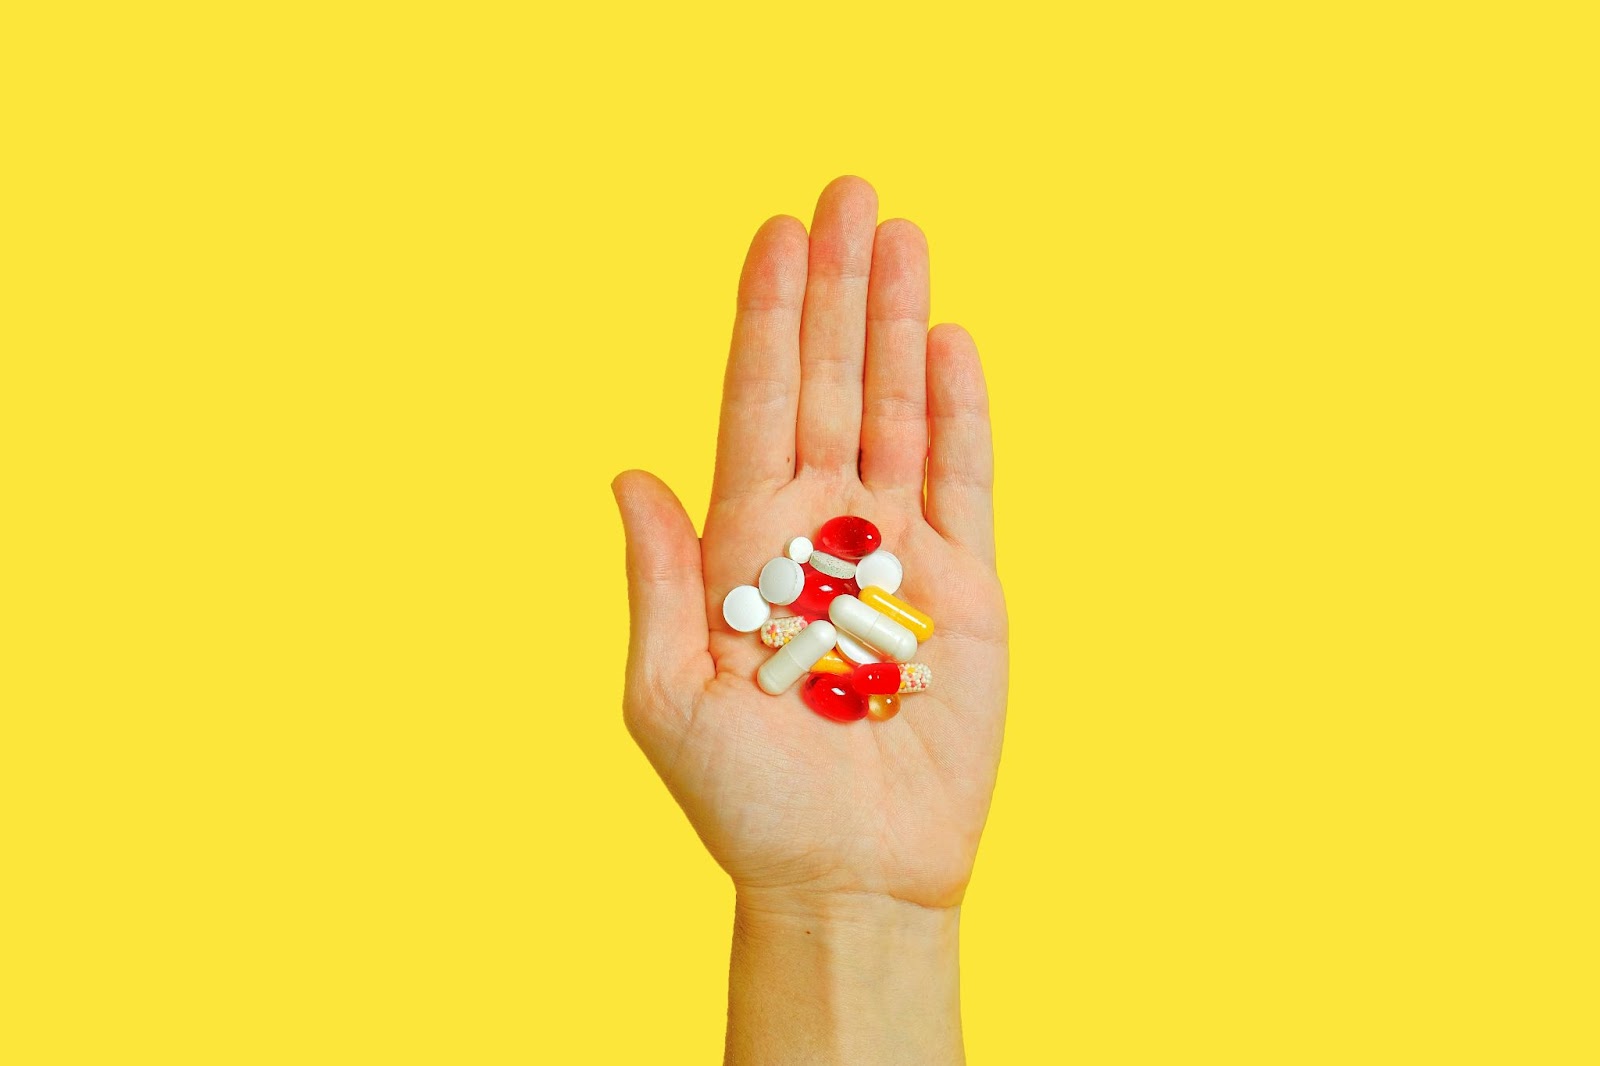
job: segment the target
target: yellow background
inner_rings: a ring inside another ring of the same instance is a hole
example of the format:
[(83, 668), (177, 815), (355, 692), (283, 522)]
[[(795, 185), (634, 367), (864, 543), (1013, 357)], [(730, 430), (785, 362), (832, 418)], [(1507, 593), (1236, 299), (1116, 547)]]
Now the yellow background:
[(0, 647), (0, 1060), (9, 1063), (705, 1063), (719, 1056), (731, 893), (620, 724), (625, 615), (621, 541), (607, 481), (628, 465), (655, 470), (704, 514), (735, 279), (748, 236), (768, 214), (809, 212), (828, 178), (859, 172), (931, 238), (935, 319), (966, 323), (987, 360), (996, 430), (1000, 556), (1016, 633), (1011, 717), (1001, 780), (964, 917), (963, 992), (969, 1055), (984, 1063), (1591, 1063), (1596, 1061), (1596, 389), (1595, 43), (1581, 4), (1007, 7), (839, 6), (9, 5), (0, 30), (0, 368), (4, 643)]

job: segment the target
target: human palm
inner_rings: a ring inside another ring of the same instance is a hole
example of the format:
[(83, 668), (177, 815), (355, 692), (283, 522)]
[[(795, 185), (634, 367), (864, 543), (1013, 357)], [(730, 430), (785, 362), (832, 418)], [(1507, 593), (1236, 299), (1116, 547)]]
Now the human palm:
[[(840, 178), (822, 192), (810, 237), (795, 218), (773, 218), (756, 234), (745, 265), (725, 385), (713, 497), (701, 540), (671, 490), (650, 475), (629, 471), (614, 483), (627, 534), (632, 624), (625, 709), (628, 726), (712, 853), (741, 889), (880, 894), (932, 907), (960, 902), (987, 812), (1001, 745), (1008, 669), (1005, 606), (994, 568), (989, 430), (983, 377), (971, 339), (957, 326), (928, 327), (927, 245), (914, 225), (899, 219), (876, 226), (876, 196), (861, 179)], [(934, 618), (936, 629), (917, 654), (934, 672), (931, 691), (904, 698), (901, 714), (888, 721), (832, 722), (806, 709), (796, 687), (776, 698), (759, 690), (754, 674), (771, 650), (722, 622), (721, 601), (731, 588), (748, 582), (794, 535), (812, 536), (826, 519), (845, 513), (868, 517), (906, 568), (899, 596)]]

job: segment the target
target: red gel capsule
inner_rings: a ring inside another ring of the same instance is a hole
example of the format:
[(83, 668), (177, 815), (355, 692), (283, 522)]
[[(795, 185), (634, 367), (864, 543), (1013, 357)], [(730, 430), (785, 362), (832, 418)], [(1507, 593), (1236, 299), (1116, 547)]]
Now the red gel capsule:
[(793, 603), (788, 605), (790, 610), (812, 621), (827, 618), (831, 601), (841, 594), (856, 595), (861, 589), (853, 579), (840, 579), (824, 574), (807, 564), (802, 564), (804, 584), (801, 594)]
[(868, 712), (867, 698), (855, 690), (847, 677), (825, 673), (811, 673), (802, 685), (801, 694), (804, 701), (818, 714), (833, 721), (848, 722), (865, 718)]
[(839, 516), (829, 520), (822, 526), (816, 545), (818, 550), (845, 560), (856, 561), (882, 547), (882, 538), (876, 526), (866, 519), (856, 516)]
[(894, 662), (862, 664), (855, 668), (851, 676), (851, 682), (856, 691), (865, 694), (893, 694), (899, 691), (901, 678), (899, 664)]

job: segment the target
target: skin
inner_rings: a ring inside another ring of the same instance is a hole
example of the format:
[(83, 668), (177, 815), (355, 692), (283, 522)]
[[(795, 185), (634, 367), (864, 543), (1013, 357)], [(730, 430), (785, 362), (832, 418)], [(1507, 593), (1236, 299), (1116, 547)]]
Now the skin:
[[(961, 904), (990, 802), (1001, 747), (1008, 672), (1007, 615), (994, 560), (991, 452), (986, 390), (975, 344), (956, 324), (928, 327), (928, 252), (922, 232), (906, 219), (877, 223), (877, 194), (862, 179), (842, 176), (822, 190), (809, 235), (800, 220), (778, 215), (757, 230), (744, 265), (725, 380), (713, 493), (701, 539), (672, 491), (647, 472), (627, 471), (613, 482), (627, 537), (631, 633), (624, 708), (628, 728), (736, 888), (727, 1063), (962, 1062), (956, 958)], [(806, 708), (796, 686), (778, 698), (759, 691), (754, 675), (771, 650), (722, 621), (721, 600), (798, 534), (813, 536), (826, 519), (842, 513), (868, 517), (907, 568), (898, 596), (932, 616), (937, 629), (916, 655), (933, 669), (932, 691), (904, 697), (900, 715), (886, 722), (834, 723)]]

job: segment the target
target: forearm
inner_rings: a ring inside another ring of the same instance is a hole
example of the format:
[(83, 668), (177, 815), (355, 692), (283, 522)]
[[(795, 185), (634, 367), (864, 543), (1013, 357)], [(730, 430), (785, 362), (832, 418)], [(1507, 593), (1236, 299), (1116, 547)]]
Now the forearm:
[(934, 1066), (964, 1062), (959, 1011), (958, 948), (959, 908), (933, 909), (875, 894), (814, 896), (740, 890), (737, 899), (731, 961), (726, 1066), (850, 1063), (854, 1066), (890, 1066), (901, 1063)]

